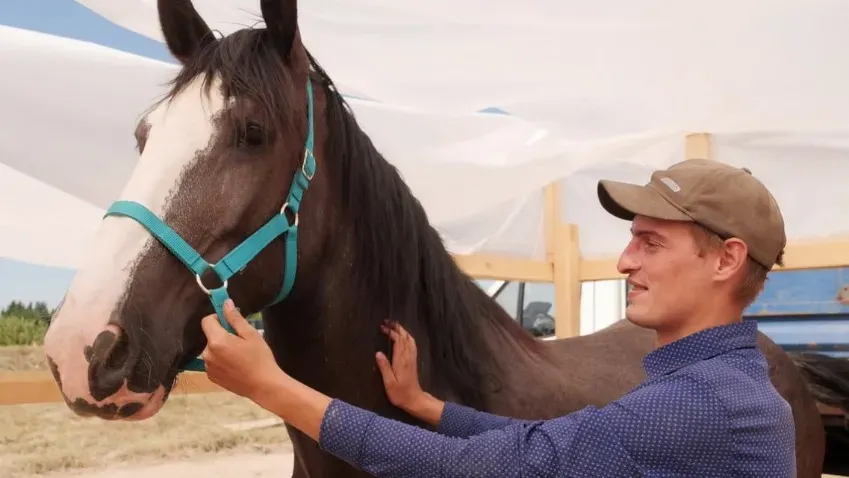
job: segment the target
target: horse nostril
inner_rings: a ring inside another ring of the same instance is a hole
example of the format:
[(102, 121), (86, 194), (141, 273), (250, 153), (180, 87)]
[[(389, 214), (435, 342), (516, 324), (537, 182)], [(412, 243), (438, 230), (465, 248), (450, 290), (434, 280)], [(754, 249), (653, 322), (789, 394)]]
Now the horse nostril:
[(118, 326), (110, 325), (97, 336), (91, 346), (85, 350), (86, 357), (89, 362), (88, 376), (90, 389), (93, 398), (100, 401), (116, 393), (124, 384), (134, 366), (128, 338), (124, 332)]

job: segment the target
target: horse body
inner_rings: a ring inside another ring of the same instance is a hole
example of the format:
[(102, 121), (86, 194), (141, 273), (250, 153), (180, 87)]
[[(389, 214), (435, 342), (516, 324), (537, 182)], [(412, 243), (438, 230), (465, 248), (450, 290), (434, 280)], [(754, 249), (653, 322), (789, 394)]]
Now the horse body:
[[(314, 153), (317, 169), (293, 219), (298, 228), (296, 281), (284, 300), (269, 307), (284, 282), (281, 271), (290, 270), (284, 240), (271, 241), (223, 286), (246, 315), (264, 309), (265, 336), (280, 366), (291, 376), (324, 393), (388, 417), (422, 425), (387, 402), (374, 352), (389, 353), (389, 343), (378, 327), (386, 319), (397, 320), (417, 338), (422, 386), (439, 398), (497, 414), (529, 419), (554, 418), (590, 405), (603, 406), (628, 392), (644, 378), (641, 360), (654, 346), (654, 334), (624, 321), (588, 336), (543, 342), (531, 336), (459, 269), (397, 170), (383, 158), (359, 126), (330, 79), (299, 42), (296, 0), (262, 0), (261, 5), (267, 29), (244, 29), (217, 40), (188, 0), (159, 0), (159, 15), (167, 45), (183, 66), (166, 101), (159, 103), (137, 131), (141, 160), (130, 189), (207, 261), (221, 260), (273, 217), (285, 214), (286, 193), (302, 163), (311, 130), (306, 119), (310, 81), (315, 94)], [(110, 419), (146, 419), (162, 408), (178, 373), (206, 346), (199, 319), (215, 310), (195, 281), (214, 287), (209, 278), (190, 273), (163, 244), (150, 237), (129, 217), (108, 217), (97, 241), (133, 245), (132, 258), (113, 249), (99, 249), (73, 282), (49, 329), (44, 349), (59, 387), (74, 412)], [(797, 430), (798, 477), (820, 477), (823, 449), (821, 418), (806, 386), (787, 355), (764, 337), (760, 345), (770, 361), (773, 383), (793, 409)], [(319, 449), (316, 443), (290, 428), (296, 459), (295, 477), (356, 477), (364, 475)]]

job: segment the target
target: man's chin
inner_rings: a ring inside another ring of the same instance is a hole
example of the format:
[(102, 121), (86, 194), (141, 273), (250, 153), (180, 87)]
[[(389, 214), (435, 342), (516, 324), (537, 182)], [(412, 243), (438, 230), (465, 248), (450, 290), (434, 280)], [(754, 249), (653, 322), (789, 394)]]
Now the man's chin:
[(652, 328), (650, 325), (652, 321), (644, 312), (640, 310), (635, 308), (631, 304), (626, 310), (625, 315), (625, 319), (637, 326), (644, 328)]

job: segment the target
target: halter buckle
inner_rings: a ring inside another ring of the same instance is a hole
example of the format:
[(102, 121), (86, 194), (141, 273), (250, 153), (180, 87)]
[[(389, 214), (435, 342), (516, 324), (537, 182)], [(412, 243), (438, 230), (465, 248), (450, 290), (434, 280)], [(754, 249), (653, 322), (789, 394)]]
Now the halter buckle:
[(315, 170), (313, 170), (312, 174), (308, 174), (306, 169), (307, 161), (311, 155), (314, 161), (314, 156), (312, 152), (309, 148), (305, 148), (304, 159), (303, 158), (301, 169), (304, 176), (308, 181), (312, 180), (315, 175)]

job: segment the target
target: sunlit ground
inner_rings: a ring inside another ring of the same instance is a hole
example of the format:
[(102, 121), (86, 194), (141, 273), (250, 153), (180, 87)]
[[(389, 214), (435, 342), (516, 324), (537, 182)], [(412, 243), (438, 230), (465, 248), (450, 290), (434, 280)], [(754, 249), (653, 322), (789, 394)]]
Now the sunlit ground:
[[(273, 415), (249, 401), (230, 393), (182, 394), (177, 390), (157, 416), (143, 422), (112, 422), (76, 417), (63, 403), (8, 406), (0, 406), (0, 477), (7, 478), (27, 477), (74, 469), (101, 468), (118, 464), (154, 464), (168, 460), (195, 457), (205, 454), (238, 453), (273, 453), (289, 450), (289, 439), (283, 426), (247, 430), (230, 430), (226, 425), (273, 418)], [(41, 351), (36, 347), (0, 347), (0, 371), (43, 369)]]

